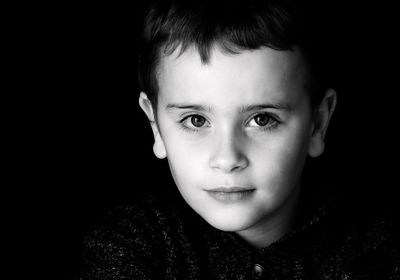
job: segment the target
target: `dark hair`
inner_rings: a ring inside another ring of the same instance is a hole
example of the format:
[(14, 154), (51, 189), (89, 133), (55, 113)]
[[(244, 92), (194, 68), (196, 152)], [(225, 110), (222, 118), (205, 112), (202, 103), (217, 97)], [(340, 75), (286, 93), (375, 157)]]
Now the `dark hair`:
[(161, 0), (154, 3), (145, 17), (140, 52), (139, 50), (138, 64), (139, 84), (142, 90), (146, 92), (154, 108), (157, 108), (158, 83), (157, 78), (157, 67), (163, 55), (170, 55), (180, 46), (180, 55), (189, 47), (194, 46), (199, 53), (203, 63), (208, 64), (212, 48), (217, 44), (226, 53), (237, 54), (244, 50), (253, 50), (264, 46), (277, 50), (291, 50), (298, 45), (306, 57), (312, 74), (312, 78), (308, 85), (311, 95), (311, 101), (313, 106), (320, 102), (325, 88), (323, 76), (319, 66), (320, 59), (316, 57), (316, 48), (313, 40), (315, 35), (308, 31), (311, 26), (307, 24), (309, 15), (301, 8), (290, 1), (280, 0), (212, 0), (195, 1), (187, 0)]

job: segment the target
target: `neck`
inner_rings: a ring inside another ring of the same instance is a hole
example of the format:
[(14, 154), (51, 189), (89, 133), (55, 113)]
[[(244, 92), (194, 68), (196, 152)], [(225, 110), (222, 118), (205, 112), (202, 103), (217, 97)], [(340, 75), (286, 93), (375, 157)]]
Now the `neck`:
[(272, 243), (278, 240), (293, 229), (295, 212), (299, 198), (299, 191), (300, 187), (296, 185), (296, 188), (293, 193), (281, 207), (272, 214), (259, 221), (257, 224), (247, 229), (237, 232), (238, 235), (245, 241), (253, 247), (258, 249), (263, 248), (268, 246)]

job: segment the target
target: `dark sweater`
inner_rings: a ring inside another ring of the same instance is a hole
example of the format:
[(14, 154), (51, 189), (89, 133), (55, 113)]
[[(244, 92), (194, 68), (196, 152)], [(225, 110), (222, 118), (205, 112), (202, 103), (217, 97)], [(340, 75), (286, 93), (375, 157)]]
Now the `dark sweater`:
[(103, 225), (94, 230), (85, 240), (85, 259), (88, 267), (80, 279), (100, 279), (104, 280), (127, 279), (299, 279), (400, 279), (400, 261), (399, 246), (392, 223), (381, 219), (373, 219), (367, 222), (347, 213), (342, 213), (339, 208), (331, 204), (320, 207), (309, 214), (302, 214), (296, 229), (271, 245), (262, 249), (254, 249), (247, 245), (234, 233), (222, 232), (210, 226), (183, 202), (178, 200), (171, 203), (165, 199), (149, 195), (141, 198), (131, 205), (119, 207), (108, 216)]

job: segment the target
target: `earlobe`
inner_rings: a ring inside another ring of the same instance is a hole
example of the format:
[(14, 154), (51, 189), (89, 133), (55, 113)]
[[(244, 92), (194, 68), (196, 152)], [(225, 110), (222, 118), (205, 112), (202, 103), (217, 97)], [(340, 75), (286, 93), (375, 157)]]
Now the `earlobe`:
[(167, 156), (165, 146), (162, 139), (161, 138), (159, 133), (157, 137), (155, 140), (153, 147), (153, 152), (157, 158), (162, 159), (166, 158)]
[(146, 93), (142, 92), (141, 91), (139, 98), (139, 105), (146, 115), (150, 123), (152, 130), (154, 138), (153, 153), (154, 151), (155, 156), (161, 159), (166, 158), (167, 155), (166, 152), (165, 146), (160, 133), (156, 122), (152, 104), (151, 103), (151, 102), (148, 98)]
[(316, 157), (320, 156), (323, 152), (325, 148), (325, 137), (329, 124), (331, 118), (336, 106), (337, 98), (336, 91), (332, 89), (328, 89), (322, 101), (315, 112), (313, 119), (312, 133), (310, 141), (308, 154), (312, 157)]

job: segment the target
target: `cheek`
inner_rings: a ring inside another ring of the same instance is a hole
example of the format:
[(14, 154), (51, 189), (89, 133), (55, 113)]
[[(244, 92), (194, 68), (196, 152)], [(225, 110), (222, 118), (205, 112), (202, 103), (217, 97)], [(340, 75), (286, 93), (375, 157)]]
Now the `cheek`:
[(204, 160), (202, 156), (204, 157), (204, 152), (200, 151), (200, 146), (193, 145), (189, 145), (185, 142), (183, 138), (178, 135), (164, 135), (166, 136), (164, 140), (167, 152), (167, 160), (168, 160), (172, 175), (179, 189), (183, 189), (195, 185), (197, 178), (203, 175), (199, 173), (201, 173), (203, 169), (202, 167)]
[(194, 167), (198, 167), (204, 162), (205, 158), (204, 158), (209, 148), (206, 143), (205, 143), (207, 139), (200, 138), (198, 134), (185, 131), (179, 128), (177, 124), (176, 124), (171, 121), (165, 121), (162, 127), (164, 145), (165, 145), (167, 151), (167, 155), (168, 159), (175, 168), (176, 171), (181, 170), (188, 170), (194, 172)]
[(262, 182), (270, 188), (272, 192), (279, 191), (278, 189), (284, 189), (296, 185), (304, 165), (305, 160), (307, 153), (308, 142), (307, 131), (306, 127), (296, 124), (291, 127), (294, 129), (287, 129), (263, 142), (258, 144), (256, 148), (252, 150), (252, 160), (255, 166), (257, 167), (255, 171), (258, 174), (254, 176), (265, 182)]

